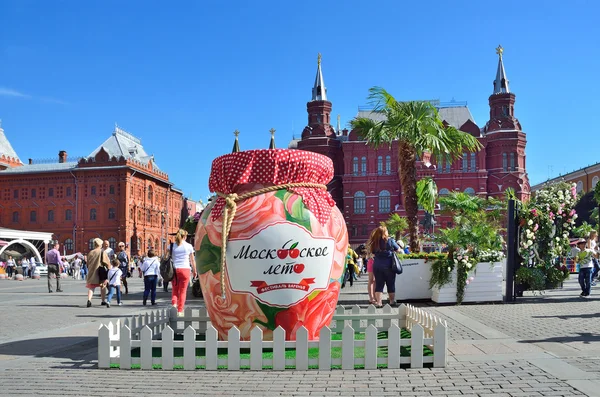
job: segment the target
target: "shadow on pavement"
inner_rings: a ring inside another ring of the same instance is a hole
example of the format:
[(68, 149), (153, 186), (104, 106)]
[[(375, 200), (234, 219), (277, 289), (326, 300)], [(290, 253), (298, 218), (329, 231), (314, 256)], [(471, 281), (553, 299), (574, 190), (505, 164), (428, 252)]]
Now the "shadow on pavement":
[(82, 351), (86, 351), (97, 347), (97, 337), (82, 337), (72, 336), (70, 337), (57, 337), (33, 339), (11, 342), (0, 344), (0, 355), (17, 356), (23, 356), (46, 357), (72, 359), (81, 359)]
[(28, 304), (30, 305), (24, 304), (18, 304), (15, 306), (24, 307), (49, 307), (68, 308), (66, 307), (72, 308), (76, 308), (78, 307), (85, 308), (85, 305), (81, 305), (71, 304), (72, 305), (66, 304)]
[(517, 343), (537, 343), (552, 342), (561, 343), (582, 342), (585, 344), (589, 344), (595, 342), (600, 342), (600, 334), (594, 333), (578, 333), (574, 336), (562, 336), (552, 337), (544, 339), (526, 340), (521, 340)]
[(532, 316), (532, 318), (555, 318), (564, 320), (573, 319), (591, 319), (598, 318), (600, 317), (600, 313), (589, 313), (585, 314), (581, 314), (563, 315), (559, 315), (537, 316)]

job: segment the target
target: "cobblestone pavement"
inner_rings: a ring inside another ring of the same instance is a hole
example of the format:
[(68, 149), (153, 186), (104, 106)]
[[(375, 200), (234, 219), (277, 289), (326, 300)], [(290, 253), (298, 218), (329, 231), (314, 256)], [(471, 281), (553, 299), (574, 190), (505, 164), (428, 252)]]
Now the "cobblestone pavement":
[[(449, 322), (449, 362), (447, 368), (438, 368), (362, 371), (324, 371), (198, 372), (174, 371), (169, 373), (113, 370), (98, 370), (96, 364), (96, 334), (99, 323), (145, 311), (141, 303), (141, 279), (131, 279), (130, 295), (124, 297), (125, 306), (107, 309), (97, 304), (90, 309), (85, 308), (85, 288), (82, 282), (66, 280), (63, 294), (47, 294), (44, 281), (28, 280), (22, 283), (0, 280), (0, 372), (0, 395), (48, 395), (106, 396), (108, 386), (111, 394), (123, 396), (136, 395), (242, 395), (275, 396), (283, 395), (402, 396), (570, 396), (577, 395), (600, 396), (600, 384), (593, 380), (599, 374), (598, 333), (600, 303), (598, 299), (583, 300), (577, 297), (577, 285), (571, 280), (563, 290), (551, 292), (542, 297), (525, 297), (515, 304), (435, 306), (428, 302), (414, 302)], [(366, 302), (366, 281), (361, 279), (358, 283), (341, 291), (340, 303), (346, 306)], [(159, 305), (168, 306), (169, 295), (161, 293)], [(199, 306), (203, 301), (191, 298), (189, 302), (192, 307)]]

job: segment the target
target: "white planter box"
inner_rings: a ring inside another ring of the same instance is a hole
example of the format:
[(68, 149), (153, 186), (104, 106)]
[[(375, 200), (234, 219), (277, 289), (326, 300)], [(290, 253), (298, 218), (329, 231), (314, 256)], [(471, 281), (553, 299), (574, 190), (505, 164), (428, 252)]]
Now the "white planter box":
[[(495, 302), (503, 300), (503, 270), (506, 265), (506, 259), (493, 264), (487, 263), (478, 263), (475, 274), (469, 273), (475, 278), (466, 287), (463, 302)], [(441, 303), (456, 303), (456, 272), (453, 270), (452, 277), (453, 281), (441, 288), (433, 287), (431, 298), (434, 302)]]
[(429, 260), (426, 264), (424, 259), (403, 259), (403, 272), (401, 275), (397, 275), (395, 284), (396, 288), (396, 299), (400, 301), (416, 299), (432, 299), (432, 292), (429, 287), (429, 281), (431, 277), (431, 266), (432, 260)]

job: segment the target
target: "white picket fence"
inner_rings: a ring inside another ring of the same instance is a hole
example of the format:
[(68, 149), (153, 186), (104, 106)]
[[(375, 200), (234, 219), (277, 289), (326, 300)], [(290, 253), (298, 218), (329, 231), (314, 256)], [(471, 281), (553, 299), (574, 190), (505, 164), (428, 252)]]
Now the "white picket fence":
[[(340, 306), (336, 309), (331, 326), (321, 329), (318, 341), (308, 341), (308, 331), (302, 326), (297, 332), (295, 341), (285, 341), (285, 330), (280, 327), (273, 331), (273, 340), (263, 341), (263, 331), (258, 327), (253, 328), (249, 341), (240, 340), (240, 331), (234, 327), (229, 332), (227, 341), (218, 341), (218, 332), (211, 324), (205, 308), (196, 309), (186, 308), (183, 317), (177, 317), (176, 308), (159, 310), (100, 326), (98, 333), (98, 368), (108, 368), (117, 363), (120, 369), (131, 369), (133, 365), (146, 369), (160, 368), (164, 370), (179, 368), (186, 370), (204, 369), (209, 370), (225, 369), (230, 370), (248, 369), (253, 370), (282, 370), (292, 368), (299, 370), (314, 368), (321, 370), (330, 370), (334, 367), (353, 370), (356, 366), (362, 366), (366, 369), (374, 369), (382, 365), (392, 368), (408, 365), (413, 368), (422, 368), (424, 364), (431, 364), (435, 367), (445, 367), (447, 362), (447, 324), (423, 310), (409, 305), (401, 305), (396, 313), (390, 306), (386, 305), (381, 311), (370, 305), (365, 311), (355, 305), (349, 311)], [(285, 351), (291, 348), (296, 350), (296, 358), (286, 360)], [(376, 357), (380, 347), (387, 347), (387, 357)], [(309, 358), (310, 348), (319, 348), (318, 358)], [(410, 347), (410, 356), (401, 357), (401, 347)], [(411, 332), (411, 338), (400, 338), (403, 327)], [(341, 348), (341, 358), (332, 356), (332, 348)], [(364, 357), (355, 357), (355, 348), (364, 348)], [(241, 349), (250, 349), (250, 358), (241, 358)], [(272, 349), (272, 358), (263, 358), (263, 349)], [(218, 349), (227, 349), (227, 358), (218, 357)], [(378, 332), (388, 331), (387, 339), (378, 339)], [(175, 357), (175, 348), (183, 349), (183, 357)], [(422, 346), (427, 346), (434, 355), (424, 355)], [(341, 333), (342, 340), (331, 340), (334, 333)], [(153, 357), (153, 348), (160, 348), (160, 357)], [(198, 348), (206, 350), (204, 356), (195, 356)], [(183, 333), (183, 340), (173, 340), (177, 333)], [(139, 349), (139, 357), (132, 357), (132, 349)], [(355, 339), (355, 333), (364, 333), (364, 339)], [(195, 340), (198, 334), (205, 335), (204, 341)]]

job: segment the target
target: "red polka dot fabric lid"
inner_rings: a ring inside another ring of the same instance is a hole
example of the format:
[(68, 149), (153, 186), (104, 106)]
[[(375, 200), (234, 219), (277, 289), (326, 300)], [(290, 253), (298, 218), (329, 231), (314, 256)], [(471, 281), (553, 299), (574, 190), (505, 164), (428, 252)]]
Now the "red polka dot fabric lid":
[[(256, 183), (274, 185), (305, 182), (323, 184), (327, 184), (333, 177), (333, 163), (331, 159), (321, 154), (306, 151), (290, 149), (264, 149), (238, 152), (221, 156), (213, 160), (209, 183), (210, 191), (225, 194), (231, 194), (237, 185)], [(323, 189), (294, 187), (289, 190), (301, 196), (305, 205), (315, 216), (321, 224), (325, 224), (329, 218), (331, 210), (335, 203), (328, 191)], [(225, 204), (225, 198), (218, 197), (211, 213), (214, 221), (221, 215)]]

